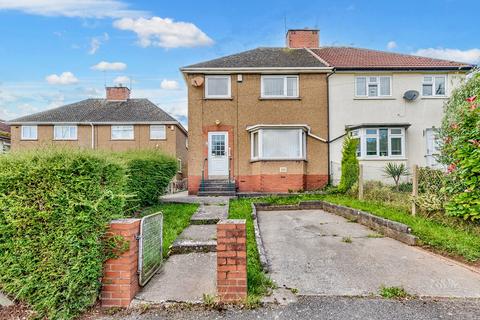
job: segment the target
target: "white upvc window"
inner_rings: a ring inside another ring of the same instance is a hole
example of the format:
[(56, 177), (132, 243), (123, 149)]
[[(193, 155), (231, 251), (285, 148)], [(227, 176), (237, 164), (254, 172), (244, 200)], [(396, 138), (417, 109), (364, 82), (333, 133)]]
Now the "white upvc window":
[(153, 140), (165, 140), (166, 138), (166, 126), (164, 125), (150, 125), (150, 139)]
[(390, 97), (392, 94), (392, 76), (356, 76), (355, 79), (355, 97)]
[(379, 127), (377, 128), (360, 128), (351, 132), (352, 137), (359, 140), (357, 147), (357, 157), (364, 158), (401, 158), (405, 157), (405, 128), (397, 128)]
[(205, 98), (222, 99), (227, 99), (231, 98), (231, 75), (210, 75), (205, 77)]
[(296, 75), (265, 75), (261, 77), (261, 98), (299, 98), (299, 77)]
[(306, 159), (306, 138), (305, 131), (301, 128), (271, 128), (266, 129), (259, 129), (251, 133), (251, 160), (302, 160)]
[(23, 125), (25, 126), (21, 126), (21, 140), (37, 140), (38, 136), (37, 132), (38, 130), (36, 125)]
[(111, 128), (111, 139), (114, 140), (133, 140), (134, 138), (134, 126), (132, 125), (112, 125)]
[(422, 96), (428, 97), (431, 96), (445, 96), (446, 94), (446, 79), (447, 79), (446, 75), (429, 75), (423, 77), (422, 90)]
[(77, 140), (77, 133), (78, 127), (75, 125), (54, 125), (54, 140)]
[(179, 158), (177, 158), (178, 171), (177, 171), (178, 173), (182, 173), (182, 160)]

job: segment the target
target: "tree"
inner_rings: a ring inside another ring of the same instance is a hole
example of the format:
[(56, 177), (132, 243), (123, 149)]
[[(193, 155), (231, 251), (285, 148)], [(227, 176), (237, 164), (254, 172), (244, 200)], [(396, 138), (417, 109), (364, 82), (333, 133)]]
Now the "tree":
[(350, 190), (354, 184), (358, 181), (359, 169), (359, 163), (356, 154), (357, 149), (358, 139), (354, 139), (348, 134), (344, 141), (343, 146), (341, 168), (341, 179), (338, 188), (339, 192), (346, 192)]
[(407, 168), (404, 163), (399, 164), (393, 163), (387, 163), (387, 164), (383, 170), (384, 173), (386, 177), (390, 177), (394, 180), (397, 192), (398, 190), (399, 192), (399, 182), (401, 177), (409, 175), (408, 169)]

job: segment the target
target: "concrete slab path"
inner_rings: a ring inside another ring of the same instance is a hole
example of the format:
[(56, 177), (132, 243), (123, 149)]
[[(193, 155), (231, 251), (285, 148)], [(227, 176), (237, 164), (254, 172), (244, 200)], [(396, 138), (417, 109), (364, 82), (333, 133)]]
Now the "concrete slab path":
[(173, 254), (197, 252), (216, 252), (216, 240), (217, 236), (216, 231), (216, 225), (191, 225), (184, 230), (177, 238), (172, 245), (171, 249), (171, 253)]
[[(258, 216), (260, 229), (271, 271), (270, 275), (277, 285), (298, 289), (301, 295), (364, 295), (377, 294), (381, 286), (403, 286), (407, 292), (421, 296), (448, 297), (465, 297), (480, 298), (480, 274), (472, 271), (456, 263), (415, 247), (409, 246), (389, 238), (374, 238), (375, 232), (360, 224), (352, 223), (341, 217), (319, 210), (305, 210), (301, 211), (259, 211)], [(350, 239), (351, 243), (344, 241)]]
[(227, 219), (228, 215), (229, 206), (228, 202), (226, 203), (221, 203), (201, 204), (199, 208), (196, 213), (192, 216), (191, 221), (192, 224), (216, 224), (219, 220), (223, 219)]
[(165, 195), (160, 198), (162, 202), (175, 203), (193, 203), (214, 204), (218, 204), (220, 203), (227, 204), (232, 197), (224, 196), (210, 197), (212, 196), (204, 196), (188, 195), (188, 191), (178, 192), (179, 193), (169, 194)]

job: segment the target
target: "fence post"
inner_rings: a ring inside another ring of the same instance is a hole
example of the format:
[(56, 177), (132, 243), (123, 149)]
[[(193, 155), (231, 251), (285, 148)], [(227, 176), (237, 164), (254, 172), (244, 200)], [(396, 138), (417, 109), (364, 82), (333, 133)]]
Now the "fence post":
[(414, 200), (418, 195), (418, 165), (413, 165), (412, 170), (412, 207), (411, 212), (412, 210), (412, 215), (416, 215), (417, 208)]
[(363, 200), (364, 196), (363, 187), (363, 164), (359, 164), (359, 170), (358, 187), (358, 198), (359, 200)]

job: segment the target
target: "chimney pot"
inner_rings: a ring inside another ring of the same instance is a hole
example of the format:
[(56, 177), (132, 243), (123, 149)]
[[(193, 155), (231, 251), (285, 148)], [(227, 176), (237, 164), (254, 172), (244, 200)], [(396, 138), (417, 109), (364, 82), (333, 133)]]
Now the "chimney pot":
[(286, 37), (286, 44), (288, 48), (318, 48), (320, 44), (319, 37), (319, 29), (309, 29), (294, 29), (288, 30)]
[(106, 87), (106, 98), (107, 100), (118, 101), (124, 101), (129, 99), (130, 97), (130, 90), (128, 87), (122, 86), (117, 86), (115, 87)]

